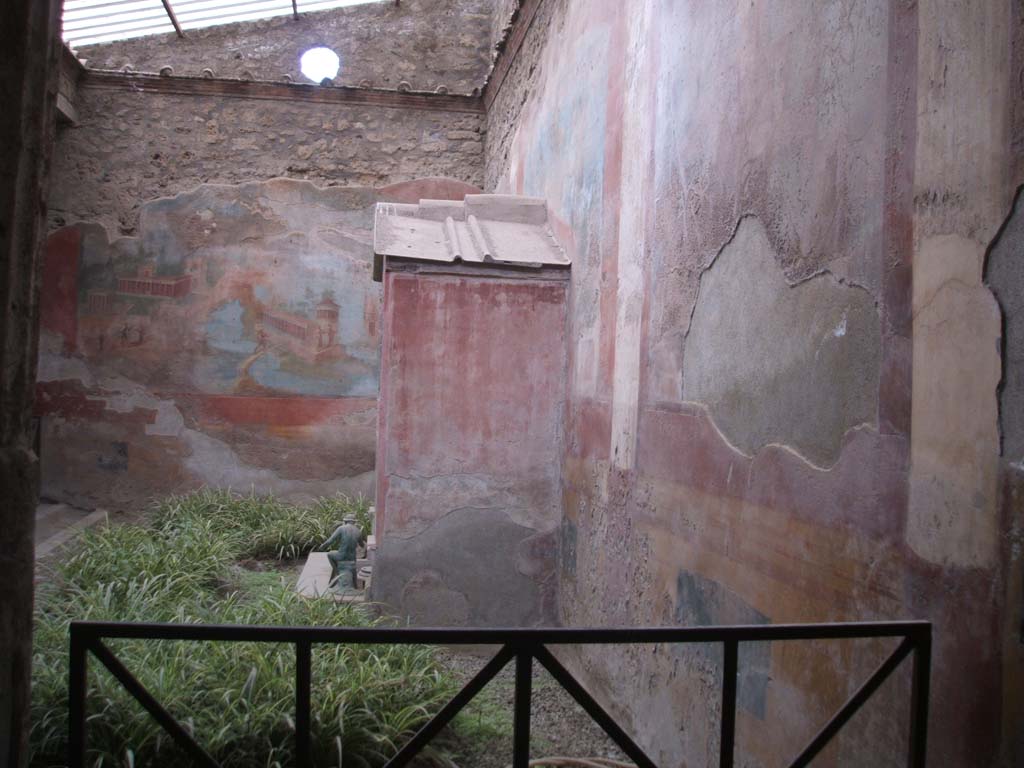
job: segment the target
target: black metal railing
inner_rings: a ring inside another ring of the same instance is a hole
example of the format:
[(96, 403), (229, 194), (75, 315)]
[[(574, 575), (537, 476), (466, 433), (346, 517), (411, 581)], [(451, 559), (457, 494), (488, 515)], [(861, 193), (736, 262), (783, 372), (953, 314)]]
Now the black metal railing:
[(721, 711), (720, 766), (732, 768), (734, 761), (739, 643), (750, 642), (900, 637), (901, 642), (790, 764), (792, 768), (808, 765), (909, 654), (913, 653), (908, 759), (910, 768), (925, 768), (931, 649), (931, 623), (913, 621), (666, 628), (567, 629), (511, 629), (339, 628), (84, 622), (72, 622), (70, 632), (69, 711), (69, 767), (86, 768), (86, 726), (87, 654), (91, 652), (200, 767), (215, 768), (219, 764), (155, 699), (102, 641), (122, 638), (193, 641), (293, 643), (296, 650), (296, 764), (303, 768), (311, 765), (310, 732), (311, 645), (316, 644), (378, 644), (501, 645), (499, 652), (388, 762), (386, 768), (405, 766), (508, 662), (515, 661), (513, 737), (513, 768), (526, 768), (529, 758), (532, 661), (539, 662), (639, 768), (657, 768), (648, 756), (549, 651), (547, 645), (686, 643), (722, 643), (724, 650)]

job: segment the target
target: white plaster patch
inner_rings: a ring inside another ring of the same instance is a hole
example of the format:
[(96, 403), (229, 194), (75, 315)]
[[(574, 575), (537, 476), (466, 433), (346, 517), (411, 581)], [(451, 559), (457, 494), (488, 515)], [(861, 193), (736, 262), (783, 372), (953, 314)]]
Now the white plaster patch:
[(997, 389), (1002, 371), (997, 342), (1001, 323), (998, 304), (981, 282), (982, 245), (957, 236), (940, 236), (923, 240), (915, 257), (910, 497), (906, 535), (909, 546), (928, 561), (947, 565), (988, 567), (994, 564), (998, 554), (998, 426)]
[(651, 17), (651, 1), (647, 0), (629, 16), (629, 57), (624, 91), (628, 95), (623, 120), (623, 147), (621, 199), (626, 202), (621, 209), (618, 249), (618, 268), (610, 450), (613, 463), (619, 468), (629, 469), (634, 466), (637, 435), (642, 326), (644, 301), (645, 219), (646, 207), (635, 202), (643, 199), (648, 180), (648, 164), (653, 144), (651, 125), (653, 121), (652, 89), (647, 77), (649, 59), (647, 30)]

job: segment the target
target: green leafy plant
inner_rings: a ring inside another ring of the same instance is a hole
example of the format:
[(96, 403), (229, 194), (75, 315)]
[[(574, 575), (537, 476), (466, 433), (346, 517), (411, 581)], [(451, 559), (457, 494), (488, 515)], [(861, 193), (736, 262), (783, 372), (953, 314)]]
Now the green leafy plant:
[[(238, 565), (250, 559), (288, 560), (308, 552), (328, 536), (340, 513), (370, 506), (363, 500), (323, 499), (305, 508), (270, 497), (206, 490), (160, 501), (148, 526), (104, 526), (87, 532), (54, 568), (37, 595), (31, 746), (33, 766), (63, 765), (67, 734), (67, 643), (69, 622), (76, 619), (128, 621), (343, 626), (368, 626), (375, 621), (364, 609), (327, 600), (307, 600), (294, 593), (291, 576), (275, 571), (254, 572)], [(170, 712), (225, 766), (288, 766), (294, 756), (294, 651), (291, 645), (110, 640), (110, 648)], [(456, 683), (437, 663), (432, 649), (412, 646), (314, 646), (312, 734), (316, 765), (376, 766), (383, 762), (452, 695)], [(89, 761), (92, 766), (188, 764), (186, 758), (149, 716), (97, 662), (91, 663), (87, 701)]]

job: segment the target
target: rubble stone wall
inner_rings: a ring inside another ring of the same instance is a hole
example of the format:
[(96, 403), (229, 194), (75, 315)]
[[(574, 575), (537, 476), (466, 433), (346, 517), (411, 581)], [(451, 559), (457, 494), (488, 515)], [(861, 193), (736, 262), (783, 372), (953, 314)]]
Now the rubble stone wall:
[(450, 177), (478, 187), (482, 185), (482, 115), (470, 113), (319, 103), (146, 93), (125, 89), (81, 87), (78, 92), (79, 124), (60, 128), (54, 156), (54, 178), (48, 202), (51, 228), (86, 220), (103, 224), (112, 236), (136, 233), (140, 208), (146, 201), (187, 191), (202, 183), (236, 183), (282, 177), (313, 181), (319, 185), (380, 187), (423, 177)]

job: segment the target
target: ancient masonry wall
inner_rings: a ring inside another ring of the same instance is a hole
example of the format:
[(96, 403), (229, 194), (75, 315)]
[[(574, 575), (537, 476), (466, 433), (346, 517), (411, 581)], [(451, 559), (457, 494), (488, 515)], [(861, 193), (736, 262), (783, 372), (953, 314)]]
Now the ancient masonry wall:
[(522, 111), (528, 99), (545, 77), (545, 59), (541, 54), (550, 37), (557, 37), (560, 33), (568, 0), (544, 0), (538, 7), (532, 24), (511, 64), (502, 87), (498, 90), (488, 108), (486, 120), (486, 149), (484, 169), (484, 188), (489, 191), (508, 191), (508, 174), (511, 143), (518, 127)]
[(493, 4), (494, 8), (491, 21), (491, 46), (493, 50), (497, 46), (501, 45), (508, 30), (513, 17), (521, 3), (521, 0), (494, 0)]
[[(560, 545), (560, 613), (565, 624), (602, 626), (927, 618), (936, 624), (929, 760), (937, 765), (1011, 764), (1021, 729), (1021, 481), (1019, 425), (1019, 221), (1007, 220), (1020, 182), (1020, 12), (1010, 3), (840, 1), (823, 13), (820, 4), (680, 3), (664, 0), (543, 0), (514, 65), (488, 110), (486, 189), (545, 197), (573, 260), (569, 321), (569, 396)], [(573, 658), (573, 666), (662, 765), (716, 762), (721, 655), (715, 650), (673, 648), (665, 651), (597, 650)], [(777, 644), (740, 652), (738, 764), (767, 765), (789, 761), (881, 659), (881, 645)], [(905, 756), (907, 677), (903, 672), (844, 732), (830, 753), (837, 764), (900, 765)]]
[(81, 47), (77, 52), (91, 68), (120, 70), (128, 66), (136, 71), (156, 73), (164, 66), (171, 66), (175, 76), (199, 76), (208, 68), (218, 77), (280, 81), (287, 75), (295, 82), (306, 82), (299, 69), (299, 58), (306, 49), (320, 44), (338, 52), (342, 66), (335, 84), (394, 89), (404, 82), (413, 90), (434, 91), (441, 87), (451, 93), (468, 94), (482, 85), (491, 61), (490, 41), (494, 0), (404, 0), (400, 5), (388, 0), (319, 12), (301, 13), (297, 21), (290, 16), (190, 30), (182, 40), (173, 33)]
[(482, 115), (472, 113), (316, 103), (301, 100), (279, 101), (210, 96), (145, 93), (126, 87), (106, 88), (84, 86), (77, 91), (78, 124), (59, 129), (48, 210), (52, 228), (84, 220), (104, 224), (112, 236), (133, 234), (137, 230), (139, 208), (146, 201), (187, 191), (201, 183), (233, 183), (282, 177), (313, 181), (321, 185), (379, 187), (423, 177), (450, 177), (479, 187), (482, 183)]
[[(374, 203), (464, 196), (482, 186), (483, 115), (472, 99), (365, 92), (327, 95), (315, 87), (182, 78), (210, 65), (220, 78), (252, 74), (274, 80), (297, 69), (297, 49), (319, 42), (337, 46), (348, 63), (339, 81), (396, 87), (398, 78), (469, 93), (486, 75), (490, 12), (488, 3), (410, 3), (376, 3), (333, 12), (188, 33), (188, 37), (129, 41), (84, 52), (94, 66), (174, 67), (171, 78), (85, 73), (65, 64), (67, 113), (58, 130), (48, 204), (51, 235), (44, 272), (37, 414), (41, 419), (43, 493), (86, 506), (136, 509), (155, 496), (205, 485), (263, 490), (298, 499), (344, 491), (373, 494), (380, 290), (370, 279)], [(448, 27), (467, 29), (466, 36), (444, 35)]]

